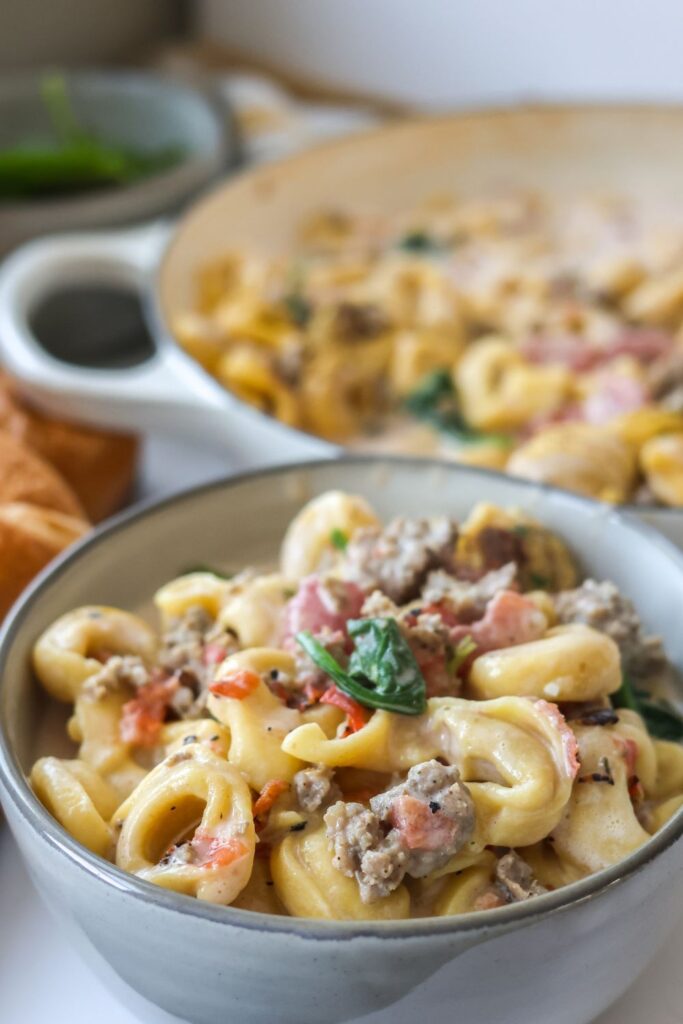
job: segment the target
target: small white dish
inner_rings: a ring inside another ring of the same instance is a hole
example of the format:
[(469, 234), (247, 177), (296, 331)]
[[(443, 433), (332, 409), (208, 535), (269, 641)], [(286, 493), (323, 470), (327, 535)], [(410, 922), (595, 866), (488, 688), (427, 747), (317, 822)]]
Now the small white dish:
[[(0, 200), (0, 255), (33, 237), (59, 231), (90, 229), (140, 222), (178, 209), (181, 204), (217, 178), (235, 154), (235, 140), (231, 136), (226, 113), (200, 92), (170, 79), (147, 72), (70, 72), (67, 77), (68, 97), (79, 122), (104, 141), (147, 153), (169, 147), (177, 148), (180, 155), (177, 163), (128, 185), (111, 187), (61, 197), (26, 200)], [(50, 120), (41, 90), (41, 76), (27, 73), (0, 78), (0, 148), (51, 136)]]

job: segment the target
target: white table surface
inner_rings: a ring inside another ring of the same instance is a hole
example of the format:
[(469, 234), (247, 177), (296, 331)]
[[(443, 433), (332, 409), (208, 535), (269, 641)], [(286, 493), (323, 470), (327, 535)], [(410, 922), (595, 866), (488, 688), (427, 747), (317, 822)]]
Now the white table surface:
[[(87, 965), (65, 940), (59, 927), (34, 891), (6, 823), (0, 820), (0, 1024), (152, 1024), (177, 1024), (178, 1019), (156, 1008), (125, 985), (95, 953)], [(653, 963), (620, 1001), (599, 1018), (598, 1024), (683, 1024), (683, 920)], [(144, 495), (165, 493), (221, 474), (228, 467), (216, 460), (181, 445), (154, 441), (148, 445), (143, 465), (141, 488)], [(530, 1020), (529, 1024), (552, 1024), (548, 1022)], [(286, 1024), (290, 1022), (273, 1020), (272, 1024)]]

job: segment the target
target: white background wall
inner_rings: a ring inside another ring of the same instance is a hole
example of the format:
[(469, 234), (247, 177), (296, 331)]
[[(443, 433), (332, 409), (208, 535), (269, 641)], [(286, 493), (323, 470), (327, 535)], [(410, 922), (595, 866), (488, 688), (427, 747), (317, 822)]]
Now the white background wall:
[(199, 33), (230, 48), (299, 73), (303, 77), (339, 87), (425, 105), (447, 105), (545, 97), (564, 98), (683, 98), (683, 0), (197, 0)]

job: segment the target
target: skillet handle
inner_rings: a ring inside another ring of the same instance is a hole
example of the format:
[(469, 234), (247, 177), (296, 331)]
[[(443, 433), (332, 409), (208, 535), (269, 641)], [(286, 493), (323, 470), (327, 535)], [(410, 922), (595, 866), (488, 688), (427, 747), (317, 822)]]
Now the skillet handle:
[(60, 288), (81, 284), (120, 284), (143, 293), (152, 286), (151, 278), (170, 231), (169, 223), (157, 222), (143, 227), (118, 231), (58, 235), (28, 243), (7, 259), (0, 272), (0, 355), (5, 368), (16, 378), (28, 396), (47, 412), (110, 428), (178, 435), (226, 455), (231, 466), (248, 467), (335, 454), (331, 445), (289, 429), (241, 403), (223, 389), (169, 339), (158, 336), (155, 354), (139, 366), (119, 370), (78, 367), (56, 359), (46, 352), (32, 333), (31, 315), (41, 299)]

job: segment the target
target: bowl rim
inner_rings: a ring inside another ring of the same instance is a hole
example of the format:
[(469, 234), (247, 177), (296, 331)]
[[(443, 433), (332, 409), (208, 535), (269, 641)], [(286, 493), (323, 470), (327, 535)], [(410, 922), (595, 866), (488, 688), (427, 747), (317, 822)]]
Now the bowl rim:
[[(363, 937), (397, 939), (434, 935), (465, 935), (477, 932), (495, 933), (529, 925), (540, 918), (563, 912), (616, 888), (643, 869), (683, 837), (683, 806), (643, 845), (616, 864), (529, 901), (460, 915), (375, 921), (324, 920), (275, 915), (208, 903), (174, 892), (130, 874), (81, 845), (49, 813), (34, 794), (17, 759), (5, 729), (3, 708), (0, 704), (0, 790), (35, 835), (95, 879), (123, 893), (164, 910), (195, 917), (211, 923), (265, 932), (275, 932), (320, 940), (346, 940)], [(221, 489), (230, 490), (256, 479), (313, 471), (338, 463), (350, 465), (375, 465), (426, 471), (430, 469), (499, 481), (507, 478), (491, 469), (450, 464), (434, 459), (388, 455), (344, 455), (336, 459), (306, 460), (231, 474), (135, 505), (106, 521), (58, 557), (37, 576), (10, 611), (0, 631), (0, 681), (14, 640), (26, 623), (39, 596), (56, 583), (64, 571), (88, 557), (89, 550), (135, 525), (168, 509)], [(683, 553), (653, 528), (615, 508), (547, 485), (510, 477), (510, 482), (533, 494), (544, 494), (593, 514), (597, 506), (605, 509), (608, 517), (672, 559), (683, 576)]]
[[(72, 211), (90, 210), (104, 203), (127, 202), (158, 188), (166, 189), (173, 184), (179, 197), (209, 189), (217, 173), (227, 171), (231, 153), (237, 149), (235, 127), (226, 107), (224, 117), (216, 99), (209, 92), (167, 72), (132, 68), (102, 69), (87, 67), (65, 70), (65, 78), (76, 85), (110, 87), (113, 92), (125, 92), (129, 87), (162, 96), (168, 110), (173, 111), (175, 99), (181, 96), (195, 104), (195, 113), (202, 109), (212, 132), (211, 143), (185, 152), (177, 162), (129, 183), (104, 187), (93, 192), (86, 191), (42, 199), (17, 199), (0, 202), (0, 219), (40, 213), (48, 215), (58, 212), (66, 216)], [(0, 109), (17, 101), (12, 89), (19, 95), (41, 80), (43, 72), (26, 71), (0, 73)]]
[[(359, 143), (407, 134), (418, 129), (442, 128), (472, 120), (506, 120), (527, 116), (551, 118), (564, 114), (599, 117), (617, 114), (644, 116), (666, 113), (683, 118), (683, 99), (640, 99), (636, 97), (613, 98), (598, 96), (592, 99), (536, 99), (468, 106), (461, 109), (431, 112), (411, 112), (405, 116), (391, 117), (369, 128), (355, 130), (346, 135), (326, 139), (311, 147), (288, 154), (275, 160), (243, 166), (208, 187), (194, 199), (173, 225), (150, 274), (144, 296), (147, 320), (156, 346), (171, 345), (190, 359), (207, 380), (218, 387), (228, 405), (241, 415), (248, 414), (271, 423), (287, 437), (309, 438), (352, 457), (357, 453), (342, 442), (330, 441), (311, 431), (285, 423), (241, 398), (232, 390), (223, 386), (195, 359), (187, 353), (176, 337), (162, 299), (162, 286), (169, 262), (177, 246), (183, 244), (185, 228), (202, 209), (208, 206), (221, 194), (251, 183), (257, 193), (260, 182), (267, 185), (271, 179), (310, 161), (315, 162), (321, 158), (334, 159), (335, 154)], [(637, 515), (646, 513), (659, 519), (679, 522), (683, 509), (670, 506), (644, 505), (632, 501), (619, 504), (620, 509)], [(489, 470), (497, 476), (511, 477), (503, 470)]]

